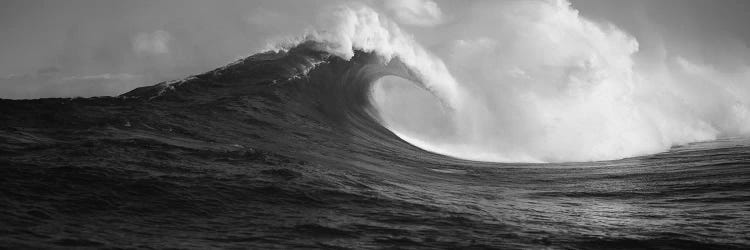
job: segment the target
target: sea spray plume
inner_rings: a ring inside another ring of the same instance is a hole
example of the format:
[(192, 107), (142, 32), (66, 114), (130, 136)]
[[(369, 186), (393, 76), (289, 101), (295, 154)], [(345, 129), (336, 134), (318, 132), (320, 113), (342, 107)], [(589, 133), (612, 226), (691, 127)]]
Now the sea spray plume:
[(679, 56), (664, 59), (653, 69), (644, 67), (638, 70), (648, 82), (657, 82), (661, 84), (648, 85), (644, 84), (639, 97), (643, 105), (652, 110), (657, 109), (660, 116), (682, 121), (682, 123), (660, 124), (677, 143), (686, 143), (691, 137), (687, 134), (682, 124), (690, 124), (694, 127), (703, 127), (703, 133), (709, 133), (709, 139), (720, 137), (730, 137), (750, 135), (750, 102), (750, 68), (746, 65), (740, 65), (734, 70), (717, 68), (714, 66), (698, 63)]
[[(639, 53), (637, 40), (613, 25), (591, 21), (583, 17), (566, 1), (516, 1), (507, 3), (480, 4), (465, 23), (457, 25), (455, 34), (462, 34), (447, 45), (447, 52), (440, 54), (468, 97), (452, 114), (460, 122), (450, 142), (418, 133), (400, 134), (411, 142), (434, 151), (463, 158), (494, 161), (545, 161), (549, 162), (607, 160), (661, 152), (675, 145), (727, 136), (747, 135), (747, 101), (747, 74), (737, 73), (729, 75), (684, 61), (670, 59), (668, 70), (652, 71), (634, 55)], [(410, 124), (405, 121), (385, 118), (390, 123)]]
[[(644, 126), (645, 120), (627, 104), (632, 81), (631, 54), (637, 51), (637, 41), (613, 27), (601, 27), (580, 17), (566, 2), (522, 1), (505, 4), (501, 10), (489, 9), (476, 17), (480, 27), (492, 22), (492, 29), (480, 31), (477, 38), (455, 39), (449, 53), (443, 57), (469, 97), (453, 114), (459, 122), (452, 142), (441, 142), (435, 151), (463, 158), (496, 161), (574, 161), (618, 158), (629, 154), (634, 155), (659, 151), (663, 146), (644, 145), (640, 143), (653, 135), (626, 132), (634, 127)], [(401, 135), (434, 147), (434, 139), (411, 134)]]
[[(327, 12), (319, 25), (307, 33), (302, 40), (318, 42), (321, 49), (344, 59), (351, 59), (356, 50), (375, 53), (388, 60), (396, 58), (409, 67), (419, 80), (417, 84), (429, 90), (450, 112), (426, 108), (409, 116), (394, 116), (404, 108), (384, 105), (382, 100), (394, 101), (395, 92), (404, 88), (381, 89), (377, 82), (374, 87), (381, 101), (374, 102), (385, 125), (405, 140), (424, 149), (461, 158), (488, 161), (541, 162), (608, 160), (661, 152), (674, 145), (726, 136), (747, 134), (747, 103), (741, 100), (747, 93), (733, 93), (729, 90), (747, 92), (747, 87), (736, 83), (748, 78), (741, 73), (716, 82), (718, 72), (694, 69), (703, 67), (688, 63), (672, 63), (675, 70), (653, 72), (643, 69), (635, 56), (639, 47), (636, 39), (613, 25), (597, 23), (583, 17), (566, 1), (515, 1), (494, 6), (480, 6), (466, 23), (456, 25), (462, 36), (449, 38), (447, 48), (438, 57), (429, 52), (391, 21), (365, 5), (344, 5)], [(429, 120), (440, 115), (448, 117), (434, 120), (449, 121), (442, 134), (420, 132), (422, 124), (414, 120)], [(434, 107), (427, 98), (407, 98), (399, 102), (401, 107)], [(680, 82), (689, 78), (712, 79), (687, 85)], [(712, 93), (709, 100), (700, 100), (701, 93)], [(713, 82), (714, 88), (705, 88), (707, 82)]]
[[(584, 18), (565, 1), (521, 1), (508, 4), (499, 17), (502, 27), (485, 39), (496, 42), (489, 49), (494, 53), (482, 53), (469, 59), (487, 64), (459, 75), (470, 79), (466, 85), (476, 97), (475, 105), (482, 108), (482, 113), (467, 113), (479, 125), (478, 134), (495, 135), (491, 137), (473, 136), (473, 143), (500, 153), (511, 152), (510, 158), (519, 151), (541, 161), (584, 161), (613, 159), (657, 152), (669, 147), (653, 139), (656, 135), (649, 125), (649, 119), (633, 108), (631, 96), (633, 89), (632, 55), (639, 50), (636, 40), (614, 26), (597, 24)], [(501, 59), (486, 59), (493, 56)]]

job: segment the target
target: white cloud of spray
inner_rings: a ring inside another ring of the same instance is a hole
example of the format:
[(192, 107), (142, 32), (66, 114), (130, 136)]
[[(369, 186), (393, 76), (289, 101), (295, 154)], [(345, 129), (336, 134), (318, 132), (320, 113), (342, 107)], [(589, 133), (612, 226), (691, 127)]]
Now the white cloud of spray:
[[(637, 39), (612, 25), (594, 22), (583, 17), (565, 1), (540, 1), (498, 2), (476, 7), (463, 23), (453, 25), (457, 32), (444, 35), (444, 49), (436, 55), (429, 53), (394, 24), (368, 7), (341, 7), (316, 31), (311, 32), (310, 38), (327, 43), (329, 51), (344, 58), (351, 58), (354, 49), (377, 52), (388, 58), (397, 57), (421, 75), (425, 86), (450, 106), (448, 113), (435, 109), (429, 98), (410, 98), (402, 91), (419, 91), (382, 83), (376, 86), (374, 99), (386, 124), (404, 139), (425, 149), (461, 158), (491, 161), (551, 162), (605, 160), (655, 153), (666, 150), (673, 145), (722, 137), (750, 134), (750, 87), (746, 84), (750, 76), (750, 70), (727, 72), (678, 57), (661, 57), (661, 61), (645, 62), (635, 56), (640, 51)], [(427, 124), (436, 121), (450, 124)]]
[(439, 24), (443, 21), (443, 13), (437, 3), (431, 0), (385, 0), (384, 3), (385, 8), (390, 11), (399, 22), (406, 25), (425, 26), (433, 26)]

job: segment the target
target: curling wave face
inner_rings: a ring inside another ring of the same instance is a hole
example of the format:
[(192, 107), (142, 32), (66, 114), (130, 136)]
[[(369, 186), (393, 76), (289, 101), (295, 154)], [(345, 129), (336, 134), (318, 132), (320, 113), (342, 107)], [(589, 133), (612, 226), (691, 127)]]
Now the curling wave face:
[[(726, 73), (693, 63), (681, 57), (662, 60), (660, 68), (637, 58), (638, 41), (613, 25), (602, 25), (581, 17), (566, 1), (525, 1), (509, 3), (494, 21), (479, 18), (476, 22), (496, 21), (500, 24), (492, 34), (477, 34), (476, 38), (451, 41), (439, 55), (431, 53), (394, 23), (365, 6), (345, 6), (334, 9), (330, 18), (304, 37), (286, 44), (287, 49), (305, 41), (315, 41), (319, 49), (346, 60), (351, 59), (357, 50), (378, 55), (385, 62), (396, 60), (411, 72), (404, 82), (397, 78), (369, 79), (375, 93), (374, 104), (379, 120), (405, 140), (426, 150), (465, 159), (500, 162), (556, 162), (608, 160), (657, 153), (685, 143), (750, 134), (749, 87), (743, 84), (750, 76), (750, 70)], [(427, 93), (436, 98), (416, 98)]]

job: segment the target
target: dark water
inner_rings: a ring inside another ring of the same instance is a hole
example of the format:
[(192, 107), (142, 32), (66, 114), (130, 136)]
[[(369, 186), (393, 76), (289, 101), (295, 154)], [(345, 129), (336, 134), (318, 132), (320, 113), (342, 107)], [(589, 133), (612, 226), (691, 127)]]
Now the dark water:
[(660, 154), (607, 162), (552, 164), (518, 164), (482, 163), (459, 160), (426, 152), (407, 144), (378, 123), (376, 114), (369, 105), (369, 83), (389, 73), (411, 79), (410, 71), (396, 61), (386, 64), (373, 55), (360, 53), (349, 63), (303, 45), (286, 53), (259, 54), (222, 68), (181, 81), (141, 88), (119, 97), (82, 99), (0, 100), (0, 248), (161, 248), (196, 249), (219, 248), (322, 248), (329, 249), (406, 248), (470, 248), (681, 249), (689, 248), (728, 249), (750, 248), (750, 139), (736, 138), (688, 145)]

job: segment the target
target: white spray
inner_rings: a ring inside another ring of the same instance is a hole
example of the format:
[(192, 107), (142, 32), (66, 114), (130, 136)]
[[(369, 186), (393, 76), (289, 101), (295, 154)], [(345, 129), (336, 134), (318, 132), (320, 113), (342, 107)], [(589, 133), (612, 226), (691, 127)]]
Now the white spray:
[(750, 86), (750, 68), (737, 72), (727, 73), (677, 57), (656, 64), (662, 67), (644, 67), (634, 56), (638, 51), (638, 41), (615, 26), (599, 24), (581, 17), (566, 1), (518, 1), (506, 4), (498, 11), (478, 14), (471, 25), (493, 24), (490, 31), (470, 32), (447, 38), (439, 57), (430, 53), (394, 23), (370, 8), (363, 6), (347, 6), (335, 8), (333, 15), (306, 37), (326, 44), (329, 52), (346, 59), (352, 58), (355, 49), (375, 52), (387, 58), (397, 57), (421, 77), (423, 86), (443, 102), (451, 106), (449, 110), (436, 109), (430, 98), (411, 98), (403, 93), (419, 94), (417, 88), (408, 88), (387, 78), (375, 88), (374, 99), (387, 126), (410, 143), (428, 150), (461, 158), (487, 161), (546, 162), (607, 160), (661, 152), (674, 145), (726, 136), (750, 135)]

